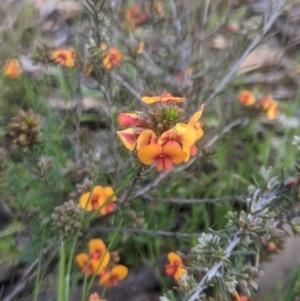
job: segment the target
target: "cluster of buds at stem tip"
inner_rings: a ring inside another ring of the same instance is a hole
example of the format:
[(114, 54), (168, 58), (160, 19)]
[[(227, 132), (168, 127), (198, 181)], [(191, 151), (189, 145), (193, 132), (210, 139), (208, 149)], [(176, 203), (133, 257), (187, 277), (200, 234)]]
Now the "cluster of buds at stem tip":
[(30, 145), (31, 146), (39, 142), (40, 130), (40, 116), (34, 114), (33, 110), (31, 109), (26, 112), (22, 110), (19, 113), (17, 117), (13, 117), (11, 122), (9, 126), (11, 130), (10, 134), (14, 137), (13, 143), (19, 145), (26, 146)]
[(142, 101), (149, 105), (153, 105), (146, 113), (137, 111), (133, 113), (121, 113), (118, 117), (118, 121), (120, 125), (128, 128), (122, 131), (116, 131), (119, 137), (125, 146), (131, 151), (136, 150), (138, 159), (145, 165), (152, 165), (154, 162), (158, 171), (162, 171), (164, 168), (168, 170), (172, 169), (173, 165), (188, 161), (190, 157), (196, 155), (197, 151), (195, 144), (204, 134), (202, 128), (204, 124), (199, 121), (205, 105), (200, 106), (199, 110), (190, 118), (185, 119), (183, 109), (178, 106), (178, 103), (184, 102), (187, 98), (179, 97), (175, 97), (168, 93), (159, 96), (149, 97), (142, 97)]
[(75, 233), (78, 229), (80, 229), (82, 225), (79, 221), (80, 219), (81, 211), (78, 205), (73, 202), (75, 201), (71, 200), (62, 205), (55, 208), (54, 211), (51, 216), (52, 217), (54, 226), (55, 226), (60, 229), (61, 233), (68, 235)]

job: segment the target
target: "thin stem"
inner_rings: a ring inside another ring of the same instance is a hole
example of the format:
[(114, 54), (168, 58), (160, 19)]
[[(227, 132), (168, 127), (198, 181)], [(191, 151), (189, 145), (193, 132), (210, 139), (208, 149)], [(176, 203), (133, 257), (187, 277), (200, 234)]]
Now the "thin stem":
[(145, 198), (150, 200), (152, 202), (168, 203), (177, 204), (191, 204), (208, 203), (212, 203), (229, 201), (238, 200), (243, 200), (248, 196), (243, 195), (235, 196), (229, 196), (216, 198), (196, 199), (186, 199), (166, 198), (159, 198), (153, 197), (149, 195), (145, 195)]
[[(173, 232), (158, 230), (139, 229), (133, 228), (120, 228), (119, 232), (130, 233), (145, 235), (156, 236), (174, 237), (180, 239), (196, 238), (200, 236), (202, 234), (200, 233), (187, 233)], [(114, 232), (116, 229), (116, 227), (104, 227), (100, 226), (102, 227), (95, 227), (89, 228), (89, 231), (97, 233)]]

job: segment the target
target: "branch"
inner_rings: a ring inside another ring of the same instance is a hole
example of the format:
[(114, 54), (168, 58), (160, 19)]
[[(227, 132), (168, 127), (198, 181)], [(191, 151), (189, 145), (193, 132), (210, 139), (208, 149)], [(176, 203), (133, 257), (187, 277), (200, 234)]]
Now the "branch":
[(279, 0), (269, 20), (264, 26), (261, 33), (257, 35), (246, 49), (242, 55), (235, 63), (224, 78), (223, 79), (220, 84), (215, 87), (213, 91), (209, 97), (206, 101), (205, 104), (209, 104), (218, 94), (220, 94), (230, 81), (235, 73), (237, 72), (240, 66), (244, 61), (251, 51), (255, 49), (264, 38), (271, 28), (276, 20), (279, 16), (286, 1), (287, 0)]
[[(131, 233), (154, 236), (162, 236), (180, 238), (180, 239), (191, 238), (199, 237), (202, 233), (191, 233), (193, 234), (188, 233), (172, 232), (157, 230), (140, 229), (132, 228), (122, 228), (118, 229), (119, 232), (130, 233)], [(115, 232), (117, 229), (117, 227), (104, 227), (100, 227), (89, 228), (88, 231), (92, 231), (101, 233), (106, 232)]]
[(191, 204), (208, 203), (212, 203), (229, 201), (236, 200), (242, 200), (246, 198), (247, 196), (240, 195), (238, 196), (229, 196), (216, 198), (196, 199), (186, 199), (166, 198), (157, 198), (149, 195), (145, 195), (144, 197), (152, 202), (168, 203), (179, 204)]

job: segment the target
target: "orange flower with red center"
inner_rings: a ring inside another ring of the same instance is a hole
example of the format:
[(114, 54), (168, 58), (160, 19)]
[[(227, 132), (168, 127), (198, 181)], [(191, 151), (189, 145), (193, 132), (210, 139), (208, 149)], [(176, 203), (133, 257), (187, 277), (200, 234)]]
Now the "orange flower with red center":
[(3, 72), (5, 76), (11, 79), (15, 79), (21, 75), (22, 73), (21, 67), (20, 66), (20, 62), (16, 59), (10, 59), (6, 60), (4, 65), (3, 68)]
[(169, 252), (168, 255), (169, 264), (165, 265), (165, 271), (167, 275), (172, 276), (173, 276), (175, 280), (179, 282), (180, 278), (182, 277), (183, 273), (187, 273), (187, 270), (183, 268), (182, 267), (182, 259), (180, 256), (173, 252)]
[(175, 127), (163, 133), (158, 140), (158, 144), (161, 145), (165, 144), (168, 141), (173, 140), (179, 142), (181, 146), (183, 151), (187, 154), (187, 156), (184, 161), (186, 162), (189, 160), (191, 147), (193, 146), (195, 142), (197, 137), (197, 133), (194, 127), (192, 126), (181, 123), (177, 123)]
[(62, 65), (60, 66), (68, 67), (70, 68), (75, 66), (75, 61), (76, 53), (74, 49), (57, 49), (51, 53), (51, 59), (56, 63)]
[(102, 258), (98, 260), (97, 259), (93, 259), (88, 256), (89, 255), (85, 253), (81, 253), (76, 256), (76, 261), (80, 268), (82, 272), (87, 274), (89, 276), (93, 274), (100, 275), (107, 265), (110, 257), (109, 256), (107, 261), (107, 256), (104, 257), (102, 261)]
[(163, 94), (159, 96), (147, 97), (142, 97), (142, 101), (147, 104), (150, 104), (158, 102), (165, 102), (170, 103), (174, 102), (181, 103), (185, 101), (187, 99), (183, 97), (175, 97), (168, 93), (163, 93)]
[(110, 258), (110, 253), (107, 251), (106, 246), (103, 241), (102, 239), (91, 239), (89, 242), (89, 250), (90, 256), (91, 258), (97, 260), (101, 260), (103, 257), (103, 261), (108, 263)]
[(263, 98), (259, 101), (259, 108), (266, 112), (267, 116), (267, 118), (271, 120), (275, 118), (279, 115), (280, 112), (278, 108), (278, 103), (273, 99), (274, 98), (270, 95)]
[(80, 207), (83, 209), (87, 211), (95, 210), (99, 210), (102, 215), (112, 212), (115, 209), (116, 205), (112, 202), (116, 202), (117, 198), (118, 197), (114, 196), (114, 192), (112, 188), (110, 187), (95, 186), (93, 189), (92, 193), (88, 192), (85, 193), (81, 196), (80, 201)]
[(100, 239), (91, 239), (89, 242), (89, 255), (85, 253), (80, 253), (80, 254), (76, 256), (76, 261), (80, 268), (83, 273), (87, 273), (88, 277), (89, 276), (93, 274), (100, 275), (104, 269), (105, 269), (108, 264), (110, 260), (110, 254), (106, 248), (106, 246), (102, 240)]
[(126, 16), (126, 18), (130, 23), (133, 29), (135, 29), (137, 24), (138, 25), (143, 24), (147, 19), (147, 18), (146, 14), (141, 11), (140, 7), (136, 4), (135, 4), (127, 11)]
[(111, 47), (110, 49), (106, 50), (106, 45), (101, 45), (101, 50), (105, 49), (105, 54), (103, 60), (103, 65), (105, 69), (110, 69), (119, 65), (123, 57), (123, 55), (120, 51), (120, 50), (115, 47)]
[(180, 144), (174, 140), (170, 140), (163, 145), (155, 144), (151, 144), (144, 147), (138, 151), (137, 155), (139, 159), (143, 164), (147, 165), (151, 165), (156, 161), (156, 167), (159, 172), (164, 169), (171, 170), (174, 164), (179, 164), (183, 162), (187, 156), (187, 153), (182, 150)]
[(254, 95), (251, 91), (247, 90), (243, 90), (238, 96), (238, 100), (245, 106), (251, 106), (255, 104), (256, 103), (256, 99)]
[(124, 279), (128, 274), (128, 269), (126, 266), (122, 265), (116, 265), (110, 270), (105, 270), (101, 273), (100, 278), (99, 284), (102, 285), (104, 285), (108, 287), (112, 287), (117, 286), (118, 282)]

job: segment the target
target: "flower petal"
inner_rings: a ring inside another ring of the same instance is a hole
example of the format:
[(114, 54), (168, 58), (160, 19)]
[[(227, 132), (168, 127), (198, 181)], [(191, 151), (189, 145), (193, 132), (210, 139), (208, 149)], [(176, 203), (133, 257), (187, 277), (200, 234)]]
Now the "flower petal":
[(170, 276), (174, 276), (177, 270), (177, 267), (175, 265), (169, 264), (167, 265), (165, 265), (165, 270), (166, 274)]
[(135, 148), (138, 136), (139, 136), (132, 127), (122, 131), (117, 131), (117, 134), (127, 149), (131, 150), (131, 151)]
[(162, 153), (162, 146), (161, 146), (157, 144), (152, 144), (144, 147), (138, 151), (137, 155), (139, 159), (142, 163), (146, 165), (150, 165), (154, 163), (154, 162)]
[(168, 156), (173, 163), (178, 164), (184, 161), (187, 156), (186, 152), (184, 152), (181, 148), (173, 146), (169, 144), (167, 145), (162, 146), (163, 150), (163, 154), (166, 156)]
[(114, 202), (118, 199), (117, 198), (114, 194), (114, 191), (112, 187), (110, 187), (108, 186), (104, 188), (104, 193), (107, 199), (110, 199), (110, 201)]
[(175, 280), (179, 281), (183, 274), (183, 273), (187, 273), (187, 270), (181, 267), (178, 267), (174, 275)]
[(153, 130), (144, 130), (140, 135), (137, 140), (137, 144), (136, 147), (137, 151), (138, 151), (144, 147), (150, 144), (155, 144), (157, 139)]
[(93, 273), (97, 275), (100, 275), (107, 266), (110, 260), (110, 253), (106, 250), (102, 257), (101, 258), (97, 260), (93, 259), (90, 259), (90, 265), (91, 265), (93, 269)]
[(194, 114), (190, 119), (188, 123), (188, 125), (192, 126), (196, 126), (194, 125), (198, 122), (202, 115), (204, 108), (204, 104), (202, 104), (197, 112), (195, 113)]
[(142, 101), (147, 104), (150, 104), (155, 103), (160, 101), (161, 102), (178, 102), (180, 103), (185, 101), (186, 99), (187, 98), (179, 97), (175, 97), (168, 93), (163, 93), (163, 94), (159, 96), (147, 97), (142, 97)]
[(170, 264), (179, 263), (181, 266), (182, 262), (182, 258), (179, 255), (174, 252), (169, 252), (167, 256), (170, 263)]
[(141, 124), (139, 118), (138, 120), (138, 115), (135, 113), (130, 114), (128, 113), (120, 113), (118, 116), (118, 121), (121, 126), (139, 126)]
[(123, 280), (128, 274), (128, 268), (126, 266), (122, 265), (116, 265), (112, 270), (112, 274), (116, 276), (118, 279), (119, 280)]
[(89, 258), (88, 254), (84, 253), (81, 253), (77, 255), (75, 259), (80, 268), (85, 268), (89, 259)]
[(89, 242), (89, 249), (91, 256), (91, 258), (96, 259), (100, 259), (103, 254), (104, 253), (106, 249), (106, 245), (104, 243), (102, 239), (91, 239)]
[(89, 201), (90, 196), (90, 192), (86, 192), (88, 193), (84, 193), (80, 198), (80, 207), (85, 210), (87, 211), (91, 211), (93, 208), (92, 209), (92, 205)]

